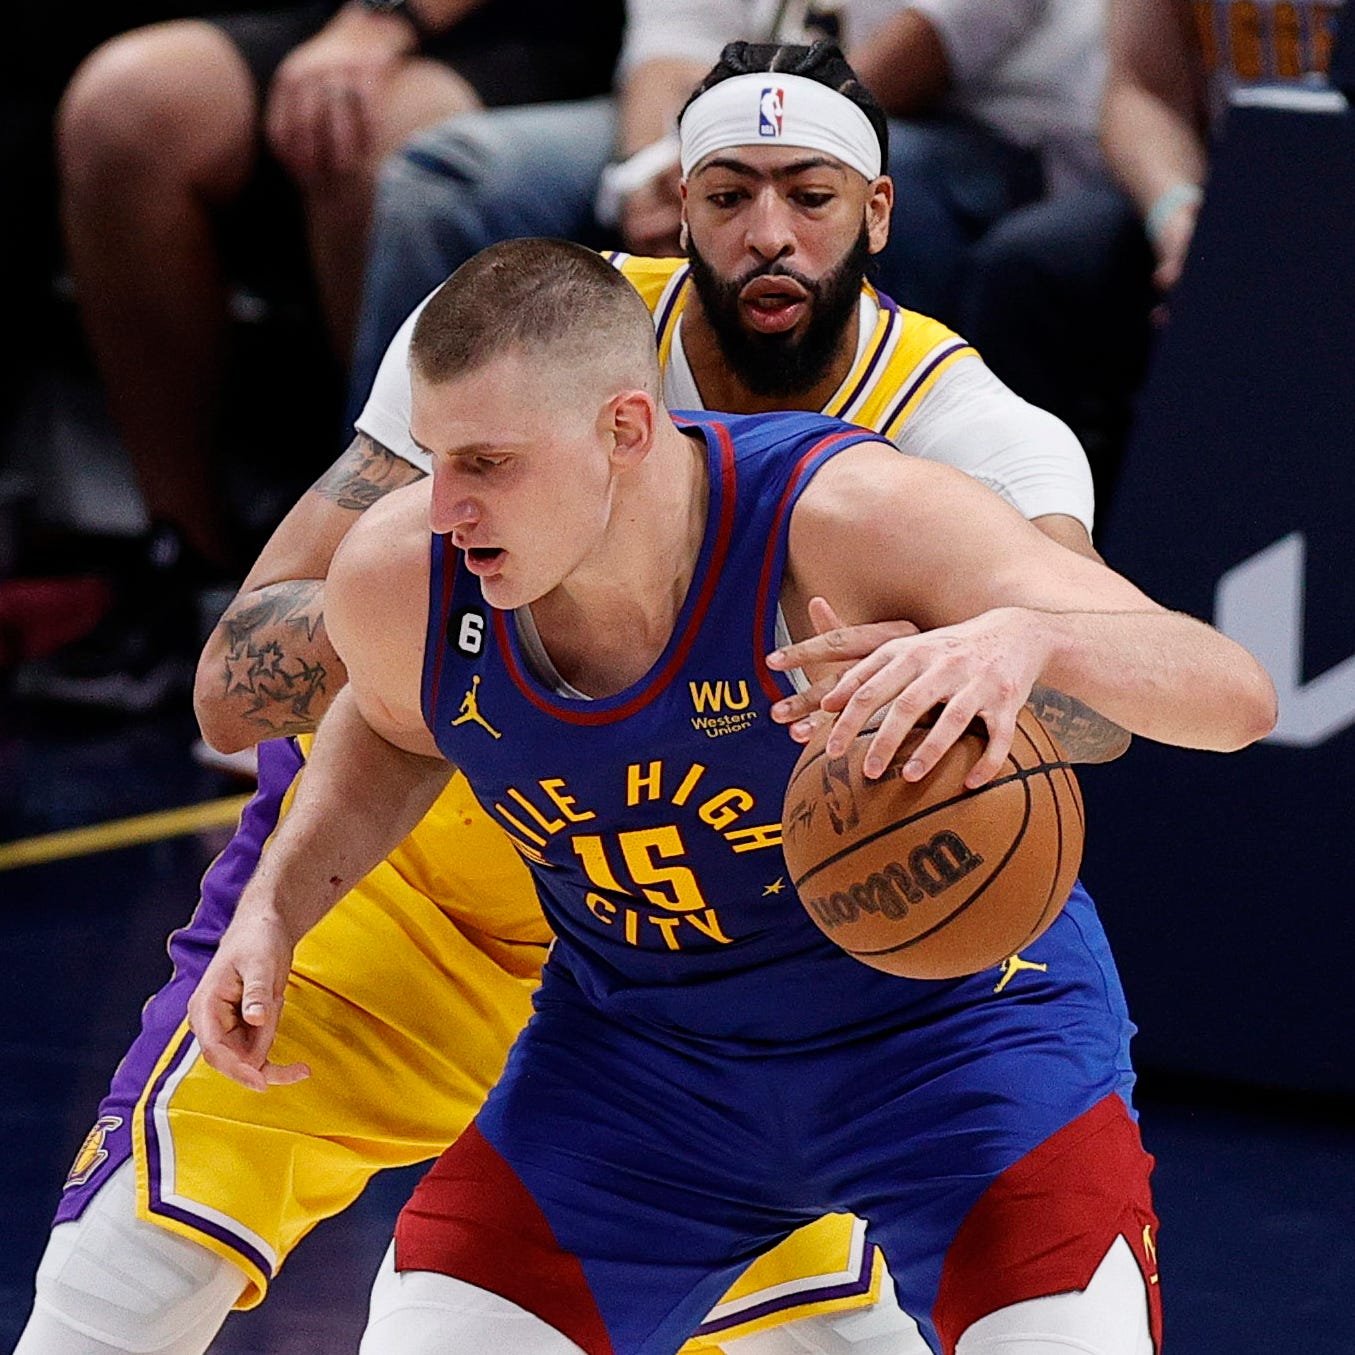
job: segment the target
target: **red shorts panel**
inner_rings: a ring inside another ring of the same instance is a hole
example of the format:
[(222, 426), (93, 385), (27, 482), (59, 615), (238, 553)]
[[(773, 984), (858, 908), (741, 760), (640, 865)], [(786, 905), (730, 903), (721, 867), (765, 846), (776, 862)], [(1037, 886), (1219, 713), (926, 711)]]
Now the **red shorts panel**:
[[(445, 1274), (494, 1293), (537, 1315), (591, 1355), (614, 1355), (613, 1346), (577, 1256), (561, 1249), (542, 1211), (508, 1163), (472, 1124), (430, 1169), (399, 1216), (395, 1232), (395, 1266), (398, 1271), (420, 1270)], [(504, 1220), (513, 1220), (512, 1231), (504, 1229)]]
[(1085, 1288), (1118, 1235), (1126, 1238), (1143, 1274), (1148, 1297), (1150, 1329), (1156, 1351), (1162, 1349), (1162, 1311), (1156, 1259), (1157, 1220), (1148, 1183), (1154, 1160), (1142, 1147), (1138, 1127), (1119, 1096), (1111, 1094), (1043, 1142), (998, 1176), (970, 1211), (948, 1250), (933, 1316), (945, 1355), (953, 1355), (959, 1337), (970, 1325), (990, 1313), (1022, 1301)]

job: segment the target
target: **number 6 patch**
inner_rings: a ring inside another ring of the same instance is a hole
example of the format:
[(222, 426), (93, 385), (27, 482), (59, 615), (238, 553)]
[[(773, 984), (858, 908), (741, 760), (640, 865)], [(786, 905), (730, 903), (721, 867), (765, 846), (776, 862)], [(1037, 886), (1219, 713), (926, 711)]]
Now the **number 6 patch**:
[(484, 648), (485, 616), (480, 609), (473, 607), (464, 607), (452, 613), (449, 617), (447, 631), (449, 640), (461, 654), (470, 657), (478, 656)]

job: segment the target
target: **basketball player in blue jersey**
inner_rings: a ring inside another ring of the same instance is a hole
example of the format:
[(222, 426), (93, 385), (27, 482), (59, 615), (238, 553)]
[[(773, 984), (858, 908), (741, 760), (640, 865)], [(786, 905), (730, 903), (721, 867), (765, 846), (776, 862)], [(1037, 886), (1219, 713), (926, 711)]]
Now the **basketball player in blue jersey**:
[[(970, 784), (992, 776), (1035, 682), (1048, 682), (1141, 736), (1218, 751), (1243, 747), (1273, 726), (1275, 691), (1251, 656), (1201, 622), (1163, 609), (1105, 566), (1057, 547), (971, 477), (898, 454), (875, 434), (816, 415), (669, 417), (646, 309), (619, 274), (591, 252), (555, 241), (498, 245), (467, 263), (430, 301), (412, 335), (413, 436), (433, 455), (432, 482), (390, 495), (348, 534), (328, 579), (328, 625), (350, 677), (319, 730), (308, 773), (189, 1006), (193, 1026), (211, 1065), (259, 1091), (305, 1078), (304, 1048), (269, 1059), (294, 945), (432, 804), (456, 764), (527, 860), (556, 939), (530, 1021), (480, 1114), (416, 1189), (374, 1290), (363, 1355), (510, 1350), (525, 1355), (670, 1355), (744, 1266), (808, 1220), (834, 1208), (862, 1215), (886, 1255), (899, 1299), (937, 1352), (1148, 1354), (1159, 1335), (1148, 1162), (1129, 1108), (1128, 1017), (1094, 908), (1080, 887), (1038, 944), (1039, 982), (995, 996), (990, 974), (940, 983), (902, 980), (859, 965), (824, 939), (789, 892), (778, 845), (781, 796), (799, 748), (775, 722), (796, 716), (790, 668), (814, 650), (814, 615), (828, 598), (847, 623), (911, 616), (921, 632), (890, 640), (840, 678), (824, 701), (837, 712), (831, 750), (880, 717), (865, 770), (877, 775), (922, 711), (946, 707), (902, 774), (920, 779), (975, 717), (989, 732)], [(712, 681), (749, 694), (746, 716), (714, 740), (693, 720), (693, 689)]]
[[(435, 1155), (471, 1118), (523, 1019), (549, 935), (519, 857), (457, 778), (403, 847), (306, 938), (290, 978), (284, 1038), (303, 1044), (322, 1073), (265, 1103), (202, 1066), (182, 1025), (184, 1001), (214, 948), (303, 761), (293, 739), (275, 739), (260, 748), (260, 791), (229, 848), (209, 872), (193, 923), (173, 938), (174, 980), (146, 1006), (142, 1034), (122, 1064), (67, 1180), (22, 1355), (100, 1355), (122, 1349), (201, 1355), (231, 1307), (257, 1304), (289, 1250), (320, 1219), (343, 1209), (374, 1170)], [(1090, 553), (1090, 475), (1069, 430), (1003, 389), (964, 342), (925, 317), (902, 311), (862, 282), (861, 229), (874, 251), (888, 226), (878, 208), (885, 182), (840, 165), (835, 125), (873, 103), (832, 49), (732, 45), (705, 85), (772, 68), (817, 81), (832, 97), (807, 120), (803, 101), (783, 105), (780, 144), (735, 121), (716, 142), (690, 175), (687, 206), (693, 261), (616, 259), (653, 313), (669, 404), (828, 409), (881, 431), (901, 452), (957, 465), (996, 488), (1050, 537)], [(427, 470), (428, 456), (409, 440), (408, 332), (385, 362), (353, 447), (302, 501), (273, 538), (203, 658), (198, 710), (213, 741), (235, 747), (269, 733), (306, 734), (344, 680), (322, 619), (323, 579), (335, 544), (366, 506)], [(697, 1331), (702, 1350), (727, 1345), (738, 1355), (856, 1349), (900, 1355), (904, 1339), (879, 1309), (863, 1324), (852, 1312), (891, 1290), (857, 1224), (841, 1215), (823, 1219), (750, 1270)], [(1040, 708), (1078, 758), (1105, 756), (1124, 736), (1048, 693)], [(739, 300), (743, 282), (776, 258), (780, 279), (754, 309)], [(386, 1052), (394, 1032), (422, 1057), (397, 1059)], [(809, 334), (815, 358), (783, 360)], [(813, 137), (816, 163), (795, 167)], [(763, 1328), (790, 1319), (791, 1332)]]

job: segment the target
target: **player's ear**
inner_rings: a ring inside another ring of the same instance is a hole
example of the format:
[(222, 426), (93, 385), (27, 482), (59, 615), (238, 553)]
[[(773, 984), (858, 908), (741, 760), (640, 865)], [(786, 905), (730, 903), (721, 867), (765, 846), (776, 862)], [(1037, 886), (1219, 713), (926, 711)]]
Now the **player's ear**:
[(607, 430), (613, 442), (612, 461), (621, 468), (639, 464), (648, 452), (652, 444), (657, 423), (657, 402), (649, 392), (642, 389), (632, 389), (615, 394), (605, 407), (604, 416), (607, 420)]
[(894, 196), (894, 186), (889, 176), (880, 176), (869, 184), (865, 210), (865, 220), (870, 254), (878, 254), (887, 243)]

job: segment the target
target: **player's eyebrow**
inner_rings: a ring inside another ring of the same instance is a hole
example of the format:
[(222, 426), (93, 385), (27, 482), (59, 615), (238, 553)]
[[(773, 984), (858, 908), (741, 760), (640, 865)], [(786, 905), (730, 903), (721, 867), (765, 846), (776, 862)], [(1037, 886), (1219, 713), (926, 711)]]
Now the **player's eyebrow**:
[(801, 159), (769, 171), (763, 171), (735, 157), (717, 156), (705, 162), (697, 172), (698, 176), (715, 169), (722, 169), (743, 177), (758, 179), (770, 178), (779, 180), (793, 177), (810, 170), (823, 168), (845, 173), (845, 166), (839, 161), (829, 156), (812, 156)]

